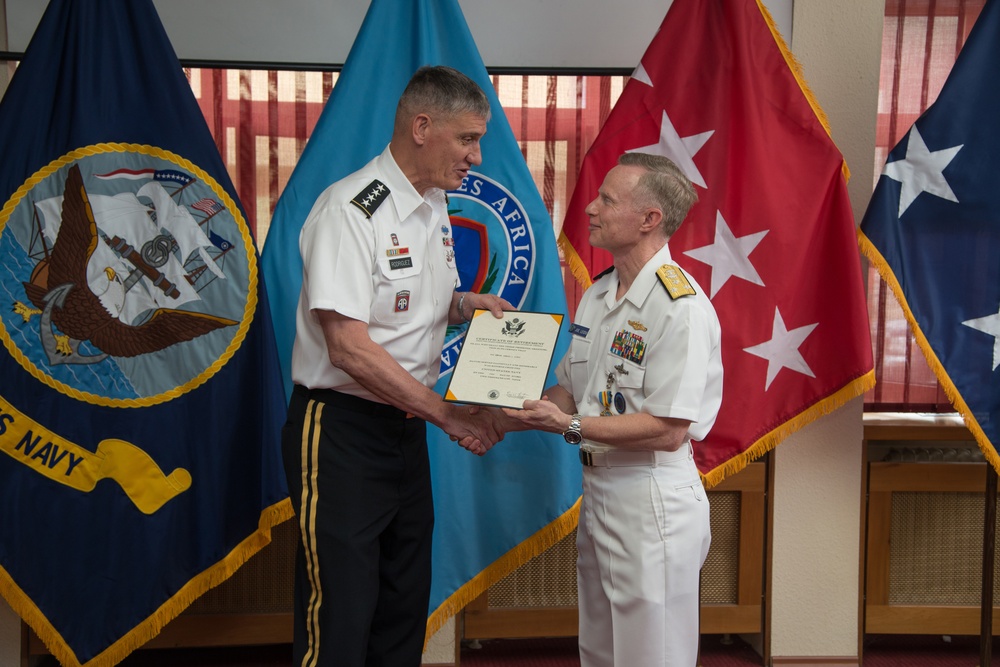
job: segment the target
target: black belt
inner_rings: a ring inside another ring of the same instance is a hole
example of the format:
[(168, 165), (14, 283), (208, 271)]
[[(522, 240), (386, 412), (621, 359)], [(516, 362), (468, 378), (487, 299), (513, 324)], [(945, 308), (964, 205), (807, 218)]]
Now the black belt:
[(295, 394), (330, 405), (358, 412), (373, 417), (395, 419), (408, 419), (416, 416), (391, 405), (377, 402), (331, 389), (312, 389), (299, 385), (295, 385), (293, 390)]

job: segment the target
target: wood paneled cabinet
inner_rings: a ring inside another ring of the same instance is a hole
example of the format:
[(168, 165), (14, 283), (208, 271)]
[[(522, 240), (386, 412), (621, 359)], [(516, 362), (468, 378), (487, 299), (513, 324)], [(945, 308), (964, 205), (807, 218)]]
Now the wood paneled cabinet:
[[(702, 574), (701, 630), (703, 634), (758, 633), (762, 631), (763, 613), (763, 580), (766, 506), (766, 464), (756, 462), (708, 491), (712, 515), (712, 546)], [(465, 608), (463, 638), (468, 639), (575, 636), (578, 628), (575, 563), (575, 531), (544, 554), (525, 564), (489, 589)]]
[[(986, 476), (986, 462), (961, 461), (955, 453), (964, 450), (965, 459), (980, 458), (968, 430), (960, 422), (950, 426), (936, 425), (917, 427), (887, 424), (865, 425), (866, 446), (894, 447), (903, 454), (867, 463), (867, 501), (864, 564), (864, 632), (868, 634), (911, 634), (978, 635), (980, 631), (980, 612)], [(994, 607), (993, 634), (1000, 632), (1000, 608)], [(994, 599), (1000, 599), (1000, 592), (994, 587)]]

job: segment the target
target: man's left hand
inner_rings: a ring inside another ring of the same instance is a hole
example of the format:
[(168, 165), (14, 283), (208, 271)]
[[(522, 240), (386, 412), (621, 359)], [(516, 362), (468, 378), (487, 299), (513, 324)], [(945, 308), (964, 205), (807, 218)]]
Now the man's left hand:
[(483, 309), (491, 311), (494, 317), (499, 319), (503, 317), (503, 311), (513, 311), (517, 309), (505, 299), (497, 295), (488, 293), (480, 294), (471, 292), (467, 294), (464, 305), (466, 312), (470, 317), (476, 309)]

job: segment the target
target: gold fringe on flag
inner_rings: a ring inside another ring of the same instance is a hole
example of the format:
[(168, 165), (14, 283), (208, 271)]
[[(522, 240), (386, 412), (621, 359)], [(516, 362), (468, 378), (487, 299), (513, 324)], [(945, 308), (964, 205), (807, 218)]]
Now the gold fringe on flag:
[(513, 548), (482, 571), (448, 597), (428, 618), (425, 642), (439, 630), (453, 616), (496, 583), (528, 561), (546, 551), (573, 531), (577, 527), (580, 503), (579, 497), (574, 505), (562, 515)]
[[(874, 369), (849, 382), (843, 387), (777, 427), (758, 440), (740, 454), (730, 459), (722, 465), (702, 475), (703, 484), (709, 489), (742, 470), (750, 463), (774, 448), (787, 437), (819, 418), (831, 413), (849, 401), (863, 394), (875, 385)], [(828, 119), (805, 80), (800, 65), (790, 50), (767, 9), (761, 0), (757, 0), (757, 5), (776, 43), (806, 100), (824, 129), (832, 139)], [(844, 160), (841, 169), (845, 182), (850, 179), (850, 171)]]
[(0, 592), (17, 614), (32, 628), (55, 658), (65, 667), (111, 667), (152, 639), (172, 620), (179, 615), (198, 598), (212, 588), (222, 583), (235, 573), (247, 560), (271, 542), (271, 528), (292, 517), (294, 513), (289, 498), (261, 511), (258, 530), (245, 539), (222, 560), (192, 579), (156, 611), (116, 642), (83, 665), (67, 643), (33, 602), (13, 581), (8, 573), (0, 566)]
[(702, 480), (707, 490), (743, 470), (747, 465), (774, 448), (790, 435), (816, 420), (831, 413), (875, 386), (874, 369), (857, 378), (827, 397), (811, 405), (805, 410), (777, 427), (758, 440), (743, 452), (703, 475)]
[[(787, 45), (785, 40), (778, 29), (762, 0), (757, 0), (757, 5), (771, 32), (773, 37), (802, 92), (817, 118), (827, 133), (832, 139), (828, 119), (805, 80), (801, 66)], [(842, 171), (846, 182), (850, 180), (850, 171), (845, 160), (842, 164)]]
[(864, 233), (858, 230), (858, 240), (863, 253), (874, 265), (885, 282), (890, 288), (899, 304), (921, 350), (956, 411), (961, 415), (967, 427), (974, 437), (985, 458), (994, 469), (1000, 473), (1000, 456), (961, 395), (944, 366), (940, 361), (915, 318), (909, 306), (903, 290), (890, 266), (876, 247)]
[(558, 240), (558, 244), (562, 251), (566, 262), (569, 267), (572, 274), (579, 284), (585, 289), (589, 288), (593, 282), (586, 266), (576, 250), (566, 235), (561, 232)]

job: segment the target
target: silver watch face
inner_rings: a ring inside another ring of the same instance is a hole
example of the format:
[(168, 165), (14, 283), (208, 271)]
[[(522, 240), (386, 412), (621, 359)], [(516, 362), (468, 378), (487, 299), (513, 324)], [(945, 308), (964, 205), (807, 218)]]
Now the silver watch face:
[(582, 436), (579, 431), (573, 430), (569, 430), (563, 433), (564, 438), (567, 443), (575, 445), (582, 442)]

